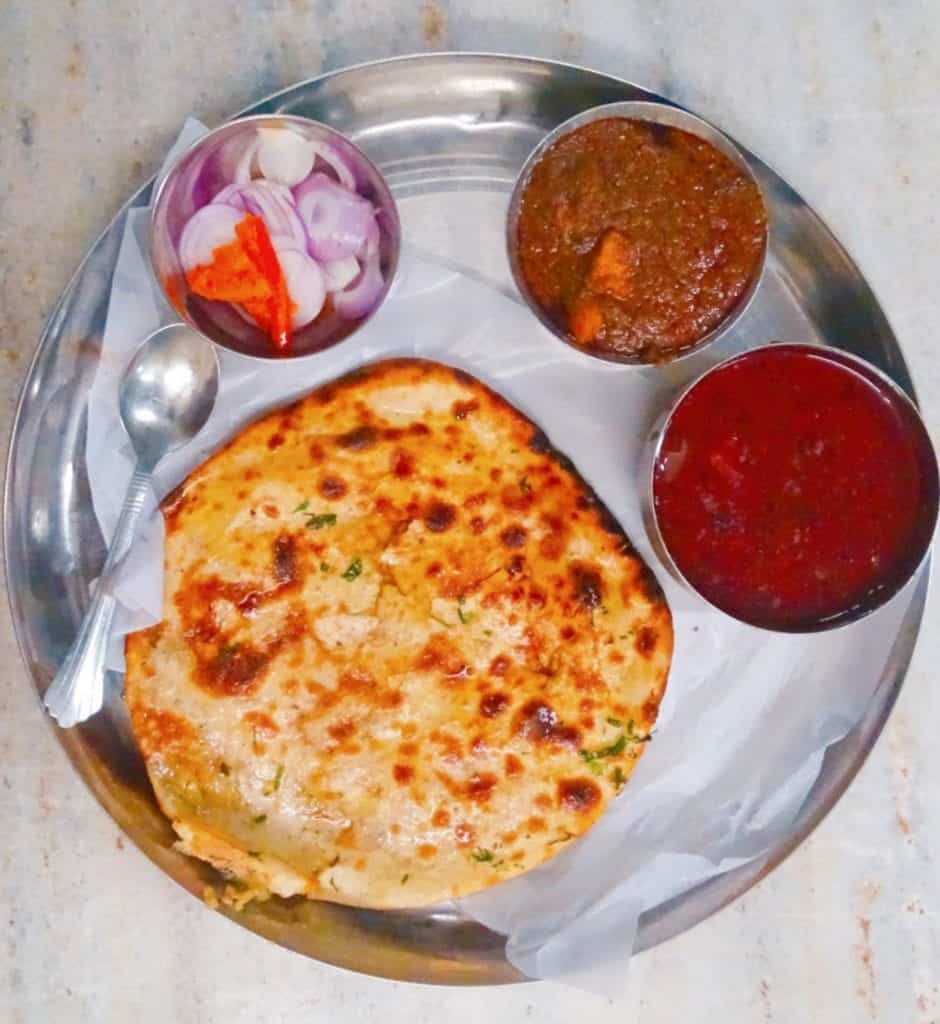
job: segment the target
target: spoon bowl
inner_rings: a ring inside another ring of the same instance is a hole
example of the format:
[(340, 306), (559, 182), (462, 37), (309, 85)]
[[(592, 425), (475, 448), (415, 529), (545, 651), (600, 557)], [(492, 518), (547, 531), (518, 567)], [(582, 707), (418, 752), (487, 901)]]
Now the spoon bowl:
[(120, 412), (122, 420), (139, 460), (153, 458), (154, 464), (166, 454), (192, 439), (206, 423), (217, 397), (219, 382), (218, 360), (213, 345), (187, 325), (179, 323), (162, 328), (150, 335), (133, 356), (123, 375), (119, 393)]

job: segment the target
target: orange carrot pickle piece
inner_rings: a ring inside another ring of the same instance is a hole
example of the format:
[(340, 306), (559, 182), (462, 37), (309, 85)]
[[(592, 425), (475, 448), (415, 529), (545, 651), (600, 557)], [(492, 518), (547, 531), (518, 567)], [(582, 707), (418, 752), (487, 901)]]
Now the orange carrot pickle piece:
[(207, 299), (240, 304), (263, 330), (268, 333), (278, 348), (287, 348), (291, 338), (291, 317), (294, 309), (279, 262), (263, 220), (256, 215), (247, 214), (236, 227), (236, 240), (215, 248), (211, 263), (192, 268), (186, 275), (187, 284), (193, 292)]

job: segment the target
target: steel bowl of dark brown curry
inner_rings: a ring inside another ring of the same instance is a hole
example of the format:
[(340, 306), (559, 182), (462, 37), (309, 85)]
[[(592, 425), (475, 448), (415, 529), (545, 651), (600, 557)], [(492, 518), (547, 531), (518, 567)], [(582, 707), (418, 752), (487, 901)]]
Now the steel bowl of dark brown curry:
[(758, 287), (766, 259), (769, 226), (762, 193), (744, 157), (720, 131), (694, 115), (666, 104), (639, 101), (608, 104), (576, 115), (551, 132), (531, 154), (518, 178), (510, 204), (506, 231), (510, 264), (517, 287), (540, 321), (558, 337), (587, 354), (623, 364), (660, 364), (681, 358), (724, 336), (744, 313)]

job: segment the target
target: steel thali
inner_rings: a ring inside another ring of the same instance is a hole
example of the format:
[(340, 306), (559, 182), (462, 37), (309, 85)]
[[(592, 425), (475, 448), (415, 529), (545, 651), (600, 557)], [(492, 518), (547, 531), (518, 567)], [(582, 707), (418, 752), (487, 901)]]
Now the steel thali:
[[(327, 122), (352, 138), (383, 171), (401, 208), (405, 236), (443, 261), (459, 263), (473, 276), (475, 248), (502, 251), (503, 219), (515, 178), (532, 149), (553, 127), (580, 111), (607, 102), (664, 98), (602, 73), (536, 59), (464, 54), (401, 58), (338, 71), (287, 89), (244, 113), (291, 113)], [(46, 325), (23, 389), (11, 443), (5, 498), (4, 541), (10, 604), (22, 656), (40, 695), (50, 682), (75, 632), (104, 558), (104, 546), (93, 512), (83, 458), (87, 394), (98, 364), (109, 291), (127, 210), (149, 202), (150, 184), (130, 199), (89, 252)], [(744, 150), (770, 207), (771, 239), (768, 266), (760, 292), (726, 345), (671, 370), (676, 388), (730, 351), (777, 338), (837, 345), (871, 361), (913, 397), (911, 379), (893, 332), (860, 271), (811, 208), (774, 171)], [(383, 977), (448, 984), (489, 984), (523, 980), (505, 958), (503, 938), (449, 911), (372, 912), (325, 903), (273, 900), (228, 915), (272, 941), (324, 962)], [(922, 568), (875, 694), (862, 719), (846, 737), (827, 751), (820, 775), (791, 830), (763, 859), (721, 876), (643, 915), (637, 949), (649, 948), (691, 927), (740, 895), (783, 860), (827, 814), (852, 780), (878, 735), (902, 685), (923, 613), (930, 565)], [(112, 679), (105, 711), (82, 727), (56, 733), (80, 774), (115, 821), (161, 869), (195, 895), (207, 884), (202, 866), (173, 850), (174, 834), (156, 805), (129, 731), (118, 679)], [(481, 205), (481, 236), (456, 249), (447, 232), (447, 208), (455, 202)], [(511, 290), (508, 264), (496, 287)], [(441, 216), (421, 218), (432, 206)]]

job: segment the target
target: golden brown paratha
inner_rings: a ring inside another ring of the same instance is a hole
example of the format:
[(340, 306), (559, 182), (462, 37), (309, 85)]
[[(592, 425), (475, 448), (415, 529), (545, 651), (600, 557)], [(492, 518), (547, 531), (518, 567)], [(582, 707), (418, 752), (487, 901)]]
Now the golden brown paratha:
[(672, 656), (672, 622), (660, 590), (622, 531), (568, 462), (530, 421), (478, 381), (453, 369), (416, 359), (371, 365), (254, 424), (195, 472), (165, 504), (166, 528), (164, 623), (128, 638), (126, 691), (135, 733), (160, 804), (181, 837), (181, 848), (247, 883), (251, 889), (381, 908), (417, 906), (474, 892), (543, 863), (588, 829), (627, 779), (654, 723)]

